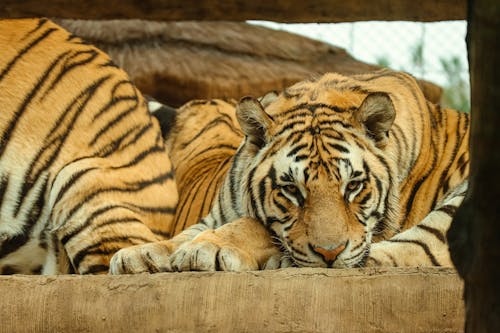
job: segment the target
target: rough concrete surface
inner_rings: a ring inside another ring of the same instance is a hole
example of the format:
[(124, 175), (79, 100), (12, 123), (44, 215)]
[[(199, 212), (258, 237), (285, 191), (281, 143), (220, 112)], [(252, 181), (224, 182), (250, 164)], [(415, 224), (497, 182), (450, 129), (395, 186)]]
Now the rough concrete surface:
[(152, 275), (106, 276), (0, 276), (0, 332), (427, 332), (462, 332), (464, 311), (462, 299), (462, 282), (453, 270), (436, 268), (349, 269), (342, 270), (302, 268), (240, 273), (209, 272), (165, 273)]

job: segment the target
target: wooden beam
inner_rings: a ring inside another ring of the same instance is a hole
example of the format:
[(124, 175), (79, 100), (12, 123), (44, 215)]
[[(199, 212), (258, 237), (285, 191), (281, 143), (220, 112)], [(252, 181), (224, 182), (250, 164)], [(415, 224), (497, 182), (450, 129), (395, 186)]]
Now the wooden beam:
[(137, 18), (152, 20), (225, 20), (229, 21), (264, 20), (283, 22), (345, 22), (375, 20), (437, 21), (446, 20), (462, 20), (466, 18), (466, 0), (460, 0), (351, 0), (318, 0), (314, 1), (294, 0), (230, 1), (188, 0), (109, 0), (105, 1), (97, 0), (76, 1), (72, 0), (3, 0), (0, 9), (0, 17), (9, 17), (14, 18), (40, 16), (81, 19), (114, 19)]
[(1, 332), (314, 332), (318, 333), (343, 332), (412, 332), (416, 333), (439, 332), (459, 332), (463, 326), (462, 282), (453, 270), (436, 268), (422, 269), (319, 269), (302, 268), (239, 273), (221, 272), (196, 272), (149, 274), (114, 276), (0, 276), (0, 295)]

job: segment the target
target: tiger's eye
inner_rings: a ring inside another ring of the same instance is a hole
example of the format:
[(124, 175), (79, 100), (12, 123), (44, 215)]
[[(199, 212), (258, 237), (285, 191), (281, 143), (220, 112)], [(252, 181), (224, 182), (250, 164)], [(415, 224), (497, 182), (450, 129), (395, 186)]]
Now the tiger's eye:
[(346, 189), (350, 192), (352, 192), (356, 190), (361, 186), (361, 182), (359, 181), (352, 181), (347, 184)]
[(296, 194), (299, 192), (299, 188), (298, 190), (297, 186), (289, 184), (289, 185), (284, 186), (284, 190), (291, 194), (295, 195)]

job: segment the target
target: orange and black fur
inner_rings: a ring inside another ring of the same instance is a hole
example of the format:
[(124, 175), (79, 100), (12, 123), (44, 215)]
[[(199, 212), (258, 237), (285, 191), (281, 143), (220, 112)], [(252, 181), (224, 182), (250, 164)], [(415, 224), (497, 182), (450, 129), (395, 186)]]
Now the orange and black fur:
[(157, 241), (170, 237), (176, 204), (178, 197), (173, 172), (157, 121), (150, 115), (145, 101), (128, 76), (111, 61), (109, 57), (46, 19), (27, 19), (23, 20), (0, 20), (0, 273), (108, 273), (110, 256), (123, 247)]
[(167, 141), (179, 179), (179, 190), (183, 203), (177, 210), (177, 222), (184, 227), (193, 224), (172, 239), (121, 250), (112, 260), (112, 273), (122, 273), (148, 271), (152, 267), (168, 270), (246, 270), (290, 266), (330, 267), (391, 266), (452, 266), (445, 237), (455, 210), (466, 192), (469, 167), (468, 139), (469, 133), (469, 115), (434, 105), (426, 100), (413, 77), (403, 73), (385, 70), (375, 73), (348, 77), (337, 74), (327, 74), (316, 80), (300, 82), (278, 94), (267, 94), (261, 101), (245, 97), (235, 108), (221, 101), (190, 103), (180, 110), (176, 124)]

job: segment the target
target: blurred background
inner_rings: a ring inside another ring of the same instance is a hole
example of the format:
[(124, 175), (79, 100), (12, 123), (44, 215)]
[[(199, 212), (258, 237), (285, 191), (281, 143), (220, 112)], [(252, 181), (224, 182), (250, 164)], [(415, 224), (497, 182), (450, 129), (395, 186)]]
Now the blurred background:
[(213, 21), (175, 21), (167, 22), (133, 20), (58, 20), (59, 24), (97, 46), (109, 54), (117, 64), (127, 71), (141, 91), (165, 103), (175, 107), (194, 99), (219, 98), (239, 99), (245, 95), (260, 96), (272, 90), (280, 90), (302, 80), (329, 72), (337, 72), (347, 75), (370, 72), (385, 67), (408, 72), (416, 77), (427, 99), (435, 103), (466, 112), (470, 110), (468, 66), (465, 39), (466, 21), (450, 21), (429, 23), (393, 21), (389, 22), (375, 21), (349, 23), (309, 24), (283, 24), (261, 21), (235, 22)]
[(395, 22), (376, 21), (328, 24), (319, 23), (297, 24), (287, 24), (263, 21), (250, 21), (248, 23), (291, 32), (331, 44), (345, 49), (356, 59), (365, 62), (408, 72), (419, 78), (430, 81), (437, 84), (443, 88), (441, 104), (466, 112), (470, 111), (469, 72), (465, 39), (467, 26), (466, 21), (451, 21), (427, 23), (394, 21)]

